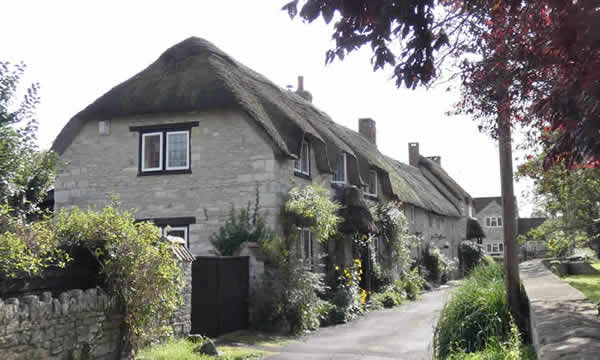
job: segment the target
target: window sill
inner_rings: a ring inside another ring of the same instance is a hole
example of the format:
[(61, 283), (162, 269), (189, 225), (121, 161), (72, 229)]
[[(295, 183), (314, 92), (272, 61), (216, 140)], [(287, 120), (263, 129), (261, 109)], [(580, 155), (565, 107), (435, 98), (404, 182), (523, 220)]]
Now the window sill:
[(171, 175), (186, 174), (190, 174), (192, 173), (191, 169), (185, 169), (181, 170), (169, 170), (149, 171), (143, 172), (139, 171), (137, 175), (138, 176), (145, 176), (166, 175)]
[(335, 182), (331, 182), (331, 187), (334, 188), (338, 189), (347, 187), (348, 186), (347, 183)]
[(308, 180), (312, 180), (312, 178), (311, 176), (301, 172), (295, 171), (294, 170), (294, 175), (298, 177), (303, 178)]

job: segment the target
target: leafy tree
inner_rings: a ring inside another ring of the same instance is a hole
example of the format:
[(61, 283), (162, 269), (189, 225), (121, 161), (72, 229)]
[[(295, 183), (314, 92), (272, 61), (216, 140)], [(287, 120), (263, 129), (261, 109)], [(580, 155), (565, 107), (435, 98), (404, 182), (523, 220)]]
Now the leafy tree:
[(20, 215), (28, 215), (38, 210), (38, 205), (44, 198), (53, 181), (57, 162), (57, 158), (55, 154), (47, 152), (38, 152), (36, 143), (37, 121), (34, 117), (35, 108), (39, 103), (39, 84), (33, 84), (27, 88), (19, 103), (17, 97), (20, 82), (25, 70), (25, 64), (12, 65), (7, 62), (0, 62), (0, 203), (8, 204)]
[[(600, 125), (600, 42), (600, 13), (594, 0), (575, 1), (561, 0), (442, 0), (436, 3), (431, 0), (295, 0), (283, 7), (293, 17), (298, 15), (310, 23), (321, 16), (328, 23), (335, 19), (332, 36), (336, 47), (326, 53), (326, 62), (340, 58), (365, 45), (370, 45), (373, 53), (372, 63), (375, 71), (391, 64), (397, 86), (404, 85), (412, 89), (419, 84), (428, 85), (435, 79), (445, 59), (472, 53), (478, 55), (462, 57), (464, 61), (460, 68), (463, 97), (456, 110), (469, 114), (482, 121), (481, 128), (496, 133), (496, 113), (506, 114), (514, 125), (521, 125), (528, 128), (532, 146), (541, 144), (547, 149), (545, 162), (548, 167), (553, 162), (564, 158), (568, 167), (578, 163), (586, 163), (593, 166), (600, 166), (600, 142), (596, 141)], [(545, 128), (559, 131), (559, 136), (552, 139), (543, 135)]]
[[(600, 169), (589, 166), (579, 166), (575, 169), (569, 169), (564, 161), (555, 163), (550, 167), (544, 169), (542, 162), (543, 154), (536, 158), (532, 158), (519, 168), (519, 176), (525, 176), (534, 180), (535, 192), (539, 197), (545, 210), (554, 220), (546, 224), (533, 235), (538, 234), (535, 239), (541, 239), (555, 233), (560, 233), (561, 237), (581, 239), (581, 233), (587, 234), (587, 243), (600, 240), (600, 223), (594, 220), (600, 218)], [(570, 246), (571, 251), (574, 246)]]

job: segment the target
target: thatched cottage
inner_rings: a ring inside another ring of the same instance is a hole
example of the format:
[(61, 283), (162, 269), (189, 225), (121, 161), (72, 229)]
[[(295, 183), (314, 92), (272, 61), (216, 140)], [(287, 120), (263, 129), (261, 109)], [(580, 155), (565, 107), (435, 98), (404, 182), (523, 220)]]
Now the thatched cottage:
[[(235, 60), (209, 42), (199, 38), (190, 38), (167, 50), (149, 67), (112, 89), (73, 117), (59, 134), (52, 147), (66, 163), (64, 171), (56, 178), (55, 208), (106, 204), (110, 194), (118, 194), (124, 207), (138, 209), (138, 219), (152, 219), (160, 226), (170, 225), (172, 234), (184, 237), (195, 255), (211, 253), (209, 237), (222, 224), (232, 205), (239, 208), (254, 200), (258, 190), (261, 207), (267, 214), (267, 221), (276, 228), (287, 192), (293, 185), (320, 184), (335, 193), (347, 188), (363, 190), (367, 202), (403, 201), (412, 232), (456, 257), (456, 244), (465, 238), (471, 198), (441, 167), (439, 157), (427, 158), (420, 155), (418, 143), (409, 144), (410, 164), (404, 164), (380, 153), (377, 148), (375, 122), (370, 119), (359, 119), (359, 133), (339, 125), (310, 103), (310, 95), (300, 83), (296, 92), (283, 89)], [(357, 198), (349, 194), (346, 205), (352, 207)], [(356, 207), (364, 207), (360, 198)]]

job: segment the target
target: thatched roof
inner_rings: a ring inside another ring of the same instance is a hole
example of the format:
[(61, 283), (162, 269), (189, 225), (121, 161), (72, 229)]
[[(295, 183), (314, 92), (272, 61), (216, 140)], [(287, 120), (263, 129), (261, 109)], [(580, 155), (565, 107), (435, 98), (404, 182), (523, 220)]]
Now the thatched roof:
[(487, 237), (486, 236), (482, 227), (479, 223), (477, 219), (470, 217), (467, 220), (466, 239), (468, 240)]
[(342, 218), (342, 222), (340, 225), (340, 231), (343, 233), (352, 233), (373, 234), (378, 232), (377, 228), (373, 220), (372, 215), (364, 199), (362, 192), (356, 186), (350, 186), (337, 189), (335, 198), (341, 205), (338, 215)]
[(466, 194), (441, 168), (432, 166), (423, 159), (423, 166), (448, 188), (445, 195), (427, 179), (421, 170), (401, 163), (380, 153), (375, 146), (354, 131), (335, 123), (324, 113), (300, 96), (276, 85), (261, 75), (241, 64), (206, 40), (192, 37), (168, 49), (151, 65), (130, 79), (116, 86), (72, 118), (58, 136), (51, 149), (61, 154), (67, 148), (85, 122), (91, 120), (150, 114), (201, 111), (226, 108), (238, 109), (246, 114), (258, 124), (271, 139), (280, 153), (291, 158), (297, 158), (303, 138), (307, 138), (315, 150), (318, 170), (330, 173), (339, 152), (348, 153), (348, 176), (350, 184), (362, 186), (371, 168), (376, 168), (381, 178), (383, 192), (402, 201), (442, 215), (459, 217), (460, 213), (447, 194), (451, 193), (460, 198)]

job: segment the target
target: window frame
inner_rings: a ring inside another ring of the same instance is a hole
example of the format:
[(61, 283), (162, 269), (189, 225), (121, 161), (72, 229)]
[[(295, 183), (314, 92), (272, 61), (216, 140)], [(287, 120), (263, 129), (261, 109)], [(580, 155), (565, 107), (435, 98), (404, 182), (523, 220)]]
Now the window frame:
[(185, 225), (183, 226), (179, 225), (175, 226), (167, 225), (165, 225), (161, 227), (161, 228), (163, 236), (168, 236), (167, 229), (168, 228), (170, 228), (170, 231), (184, 231), (184, 240), (186, 244), (186, 246), (189, 250), (189, 225)]
[(190, 225), (196, 224), (196, 217), (190, 216), (192, 217), (175, 217), (153, 218), (144, 218), (136, 219), (135, 222), (140, 222), (149, 221), (161, 229), (161, 234), (165, 236), (165, 231), (166, 227), (171, 227), (171, 229), (177, 229), (185, 227), (186, 234), (187, 238), (185, 239), (187, 248), (190, 249)]
[[(367, 185), (365, 193), (368, 196), (377, 198), (378, 196), (378, 174), (376, 170), (374, 169), (370, 169), (368, 174)], [(374, 186), (375, 190), (373, 193), (370, 191), (371, 179), (371, 174), (374, 174)]]
[[(164, 150), (165, 150), (165, 171), (182, 170), (186, 170), (190, 169), (190, 159), (191, 155), (190, 150), (190, 140), (191, 134), (190, 130), (180, 130), (176, 131), (165, 131), (164, 134), (166, 142)], [(187, 134), (186, 148), (185, 153), (186, 151), (186, 166), (173, 167), (169, 166), (169, 158), (168, 154), (169, 148), (169, 135), (175, 135), (178, 134)]]
[[(141, 134), (141, 143), (140, 166), (141, 172), (161, 171), (163, 167), (163, 139), (164, 135), (163, 132), (148, 132)], [(156, 136), (158, 134), (160, 141), (159, 164), (159, 166), (154, 168), (145, 168), (145, 156), (146, 155), (145, 151), (146, 137)]]
[[(303, 139), (301, 144), (300, 155), (298, 159), (294, 160), (294, 172), (296, 175), (300, 175), (308, 177), (312, 176), (311, 175), (311, 151), (310, 144), (307, 140)], [(306, 158), (307, 168), (305, 172), (302, 168), (302, 160), (305, 153), (304, 149), (306, 149)], [(296, 166), (299, 164), (299, 167)]]
[(347, 174), (347, 154), (343, 151), (338, 157), (336, 163), (336, 172), (338, 169), (338, 162), (340, 161), (340, 157), (342, 159), (343, 167), (344, 178), (343, 181), (338, 180), (334, 180), (335, 176), (337, 173), (332, 174), (331, 184), (335, 184), (340, 185), (345, 185), (348, 183)]
[(492, 228), (499, 228), (503, 227), (503, 223), (502, 216), (487, 216), (485, 219), (485, 227)]
[[(138, 132), (139, 136), (138, 147), (138, 176), (145, 176), (173, 174), (187, 174), (192, 173), (192, 159), (191, 152), (192, 128), (200, 126), (198, 121), (189, 122), (135, 126), (130, 126), (129, 129), (132, 132)], [(173, 133), (183, 133), (188, 132), (187, 147), (187, 167), (171, 167), (167, 168), (167, 142), (168, 134)], [(143, 163), (145, 154), (144, 146), (146, 137), (153, 134), (161, 134), (161, 152), (160, 156), (161, 160), (160, 168), (145, 168)]]

